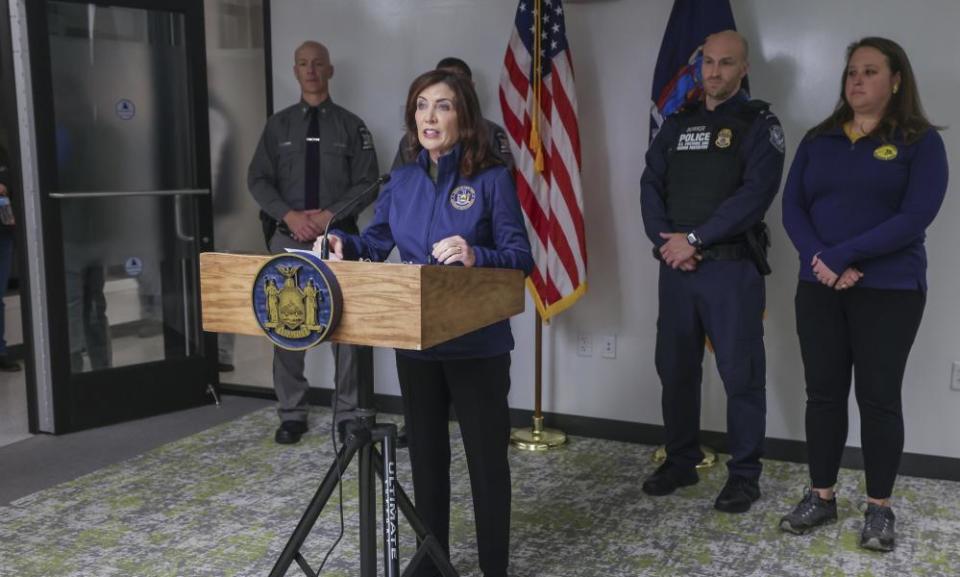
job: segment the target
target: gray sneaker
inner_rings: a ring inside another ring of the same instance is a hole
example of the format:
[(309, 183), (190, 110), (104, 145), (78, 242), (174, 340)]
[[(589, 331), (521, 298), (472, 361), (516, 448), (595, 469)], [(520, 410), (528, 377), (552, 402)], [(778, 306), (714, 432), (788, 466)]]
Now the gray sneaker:
[(895, 546), (895, 516), (891, 508), (869, 503), (865, 512), (865, 518), (860, 540), (860, 547), (871, 550), (886, 552), (892, 551)]
[(833, 523), (837, 521), (837, 511), (836, 496), (830, 500), (822, 499), (817, 492), (808, 488), (803, 498), (795, 508), (781, 519), (779, 526), (781, 530), (798, 535), (804, 534), (819, 526)]

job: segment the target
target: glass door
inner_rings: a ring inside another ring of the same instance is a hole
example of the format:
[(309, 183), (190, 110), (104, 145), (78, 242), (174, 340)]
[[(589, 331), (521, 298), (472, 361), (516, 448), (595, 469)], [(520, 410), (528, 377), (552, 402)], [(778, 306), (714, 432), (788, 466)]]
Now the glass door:
[(71, 0), (47, 0), (29, 3), (28, 10), (49, 319), (53, 407), (57, 433), (189, 407), (213, 400), (206, 392), (217, 383), (215, 337), (201, 332), (199, 307), (198, 252), (212, 248), (210, 173), (203, 40), (202, 4), (185, 0), (83, 2)]

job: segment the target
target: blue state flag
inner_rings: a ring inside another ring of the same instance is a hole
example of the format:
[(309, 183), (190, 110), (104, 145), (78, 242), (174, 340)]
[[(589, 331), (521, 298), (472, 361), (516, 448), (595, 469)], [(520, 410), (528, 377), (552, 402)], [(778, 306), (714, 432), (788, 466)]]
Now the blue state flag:
[[(654, 74), (651, 97), (650, 141), (654, 138), (664, 119), (688, 103), (696, 101), (702, 96), (702, 80), (701, 76), (702, 44), (708, 35), (728, 29), (736, 29), (732, 11), (728, 0), (675, 0), (663, 37)], [(743, 88), (749, 89), (745, 78)]]

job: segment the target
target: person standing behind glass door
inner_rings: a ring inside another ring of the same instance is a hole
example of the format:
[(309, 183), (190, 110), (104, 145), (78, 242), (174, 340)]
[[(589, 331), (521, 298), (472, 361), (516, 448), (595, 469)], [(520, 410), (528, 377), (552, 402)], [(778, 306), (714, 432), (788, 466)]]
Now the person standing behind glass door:
[[(14, 222), (12, 209), (9, 196), (9, 174), (6, 151), (0, 145), (0, 297), (5, 296), (9, 281), (13, 258), (14, 236)], [(19, 372), (22, 366), (8, 357), (5, 336), (5, 303), (0, 302), (0, 371), (9, 372)]]

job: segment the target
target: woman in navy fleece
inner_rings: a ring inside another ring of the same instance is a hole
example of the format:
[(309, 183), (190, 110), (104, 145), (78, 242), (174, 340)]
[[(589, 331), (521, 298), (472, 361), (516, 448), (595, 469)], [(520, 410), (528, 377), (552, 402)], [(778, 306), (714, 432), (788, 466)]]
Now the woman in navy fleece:
[(798, 534), (837, 520), (835, 486), (847, 432), (847, 404), (852, 373), (856, 374), (855, 391), (861, 417), (861, 436), (866, 479), (867, 503), (860, 547), (883, 551), (893, 550), (895, 538), (891, 496), (904, 442), (901, 391), (906, 362), (922, 317), (926, 292), (925, 230), (937, 215), (946, 190), (948, 167), (942, 138), (924, 115), (910, 63), (901, 46), (890, 40), (871, 36), (849, 46), (840, 100), (834, 113), (805, 136), (791, 166), (783, 196), (783, 225), (801, 257), (800, 277), (795, 300), (797, 328), (806, 378), (806, 428), (811, 486), (800, 503), (779, 523), (782, 530)]
[[(486, 127), (472, 82), (448, 71), (436, 70), (420, 75), (410, 87), (405, 112), (407, 142), (414, 143), (416, 161), (397, 167), (378, 197), (374, 218), (361, 235), (347, 235), (339, 231), (330, 235), (330, 252), (338, 258), (384, 260), (396, 246), (404, 263), (510, 268), (530, 273), (534, 262), (512, 175), (489, 147)], [(507, 577), (511, 491), (508, 452), (510, 426), (507, 397), (510, 386), (510, 352), (515, 344), (507, 319), (422, 351), (397, 350), (396, 359), (408, 437), (416, 506), (425, 523), (444, 548), (449, 552), (450, 476), (449, 406), (452, 402), (459, 422), (472, 488), (480, 569), (485, 577)], [(417, 576), (437, 574), (435, 568), (420, 566)], [(463, 294), (463, 306), (470, 307), (472, 295)]]

